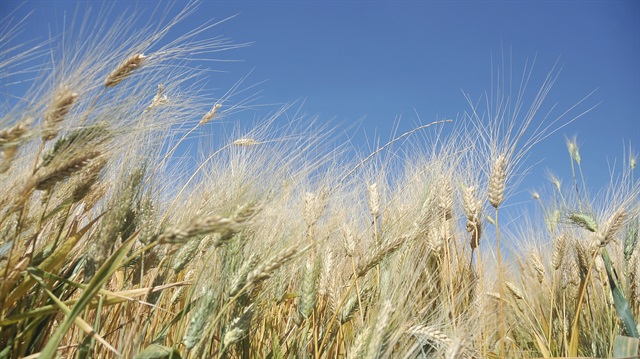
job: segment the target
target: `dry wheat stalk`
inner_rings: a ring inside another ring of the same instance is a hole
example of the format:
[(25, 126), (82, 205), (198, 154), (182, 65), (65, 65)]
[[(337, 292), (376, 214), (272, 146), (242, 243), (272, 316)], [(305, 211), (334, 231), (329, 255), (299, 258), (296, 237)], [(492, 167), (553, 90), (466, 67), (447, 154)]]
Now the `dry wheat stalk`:
[(60, 130), (60, 124), (61, 124), (79, 95), (71, 90), (67, 87), (64, 87), (57, 92), (52, 102), (49, 106), (44, 115), (44, 122), (42, 136), (43, 141), (48, 141), (56, 137)]
[(104, 86), (105, 88), (114, 87), (118, 85), (130, 75), (133, 71), (141, 66), (143, 62), (147, 57), (142, 54), (135, 54), (128, 58), (122, 63), (113, 71), (109, 75), (105, 81)]

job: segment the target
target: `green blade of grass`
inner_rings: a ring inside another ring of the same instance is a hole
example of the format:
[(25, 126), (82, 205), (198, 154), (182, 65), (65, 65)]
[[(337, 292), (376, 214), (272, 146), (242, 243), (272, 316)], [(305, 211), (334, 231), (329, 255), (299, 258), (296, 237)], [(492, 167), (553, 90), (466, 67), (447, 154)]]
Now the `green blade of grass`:
[[(74, 323), (83, 330), (91, 337), (95, 339), (106, 347), (115, 354), (119, 356), (120, 354), (116, 349), (105, 340), (97, 333), (94, 330), (89, 324), (80, 317), (74, 317)], [(44, 282), (35, 272), (31, 267), (28, 271), (31, 276), (39, 283), (45, 292), (60, 310), (67, 316), (71, 314), (71, 309), (67, 306), (56, 296), (52, 293)]]
[[(53, 272), (63, 264), (68, 255), (84, 235), (102, 216), (102, 213), (81, 229), (73, 234), (61, 245), (56, 248), (53, 253), (38, 266), (38, 268), (44, 271)], [(13, 303), (17, 302), (19, 298), (23, 297), (35, 284), (35, 280), (31, 277), (27, 277), (17, 288), (10, 293), (6, 300), (7, 303)]]
[[(152, 304), (133, 299), (136, 297), (178, 286), (186, 285), (185, 281), (153, 287), (148, 287), (117, 292), (113, 292), (102, 289), (98, 292), (107, 297), (103, 302), (103, 306), (107, 307), (127, 301), (135, 301), (143, 304), (152, 305)], [(47, 305), (5, 318), (0, 321), (0, 327), (18, 323), (26, 319), (52, 314), (56, 312), (58, 307), (54, 305)], [(71, 299), (61, 302), (67, 306), (72, 306), (76, 304), (77, 299)], [(85, 289), (86, 285), (77, 283), (69, 282), (78, 288)], [(91, 310), (97, 306), (97, 301), (92, 301), (88, 306)]]
[(619, 317), (622, 321), (624, 325), (626, 333), (629, 337), (638, 338), (639, 336), (638, 329), (629, 304), (621, 290), (618, 284), (618, 277), (615, 271), (612, 267), (610, 258), (606, 249), (602, 249), (602, 257), (604, 261), (607, 274), (613, 298), (616, 311)]
[(84, 309), (91, 301), (95, 295), (99, 292), (100, 288), (107, 282), (120, 266), (122, 262), (133, 245), (136, 237), (139, 232), (136, 232), (116, 250), (98, 270), (87, 286), (84, 292), (78, 300), (76, 304), (68, 315), (51, 337), (40, 354), (39, 359), (50, 359), (55, 357), (58, 347), (64, 336), (69, 329), (74, 320)]

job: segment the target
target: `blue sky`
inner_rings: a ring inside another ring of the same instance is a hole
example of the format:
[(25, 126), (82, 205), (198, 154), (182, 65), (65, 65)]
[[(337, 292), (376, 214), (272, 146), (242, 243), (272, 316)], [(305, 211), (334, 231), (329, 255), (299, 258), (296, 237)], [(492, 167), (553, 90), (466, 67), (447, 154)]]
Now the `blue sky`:
[[(529, 160), (536, 167), (521, 189), (526, 191), (543, 182), (545, 169), (549, 168), (569, 182), (570, 166), (563, 137), (577, 135), (589, 183), (595, 191), (607, 181), (609, 163), (622, 157), (623, 144), (631, 144), (636, 153), (640, 148), (640, 1), (604, 1), (224, 1), (204, 1), (197, 12), (174, 30), (179, 33), (206, 21), (239, 15), (214, 29), (212, 35), (224, 35), (238, 42), (253, 42), (252, 46), (221, 54), (219, 58), (243, 61), (214, 64), (226, 73), (214, 75), (207, 85), (220, 94), (241, 77), (253, 70), (249, 82), (261, 82), (259, 104), (278, 104), (304, 99), (303, 111), (345, 128), (356, 123), (354, 145), (367, 149), (365, 138), (379, 137), (384, 144), (391, 137), (396, 119), (401, 116), (399, 133), (436, 119), (460, 117), (469, 107), (462, 92), (476, 99), (491, 86), (491, 62), (498, 63), (501, 54), (511, 54), (514, 74), (520, 75), (526, 61), (536, 58), (532, 91), (557, 61), (563, 69), (548, 99), (549, 104), (557, 103), (559, 109), (568, 108), (594, 90), (598, 90), (579, 108), (584, 109), (599, 104), (596, 108), (534, 149)], [(47, 39), (50, 30), (61, 29), (63, 14), (71, 15), (77, 5), (75, 1), (46, 1), (30, 0), (21, 6), (15, 14), (33, 13), (21, 37)], [(114, 15), (135, 8), (143, 13), (156, 7), (156, 1), (125, 2), (112, 2)], [(3, 0), (0, 4), (2, 15), (9, 14), (21, 1)], [(105, 1), (83, 1), (98, 10)], [(177, 1), (172, 12), (176, 14), (182, 3)], [(244, 115), (253, 118), (261, 113)]]

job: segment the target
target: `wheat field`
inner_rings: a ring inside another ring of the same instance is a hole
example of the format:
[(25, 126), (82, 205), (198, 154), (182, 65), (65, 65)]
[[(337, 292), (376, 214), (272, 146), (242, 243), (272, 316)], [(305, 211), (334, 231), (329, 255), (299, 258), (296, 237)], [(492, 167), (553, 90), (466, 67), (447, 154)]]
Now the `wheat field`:
[[(538, 111), (559, 73), (552, 69), (531, 101), (523, 102), (507, 93), (487, 100), (457, 119), (437, 118), (398, 136), (369, 153), (345, 154), (345, 146), (327, 145), (329, 135), (302, 119), (288, 116), (289, 106), (267, 115), (253, 128), (224, 137), (214, 130), (209, 139), (200, 130), (233, 122), (248, 103), (238, 98), (241, 82), (215, 101), (199, 95), (192, 82), (209, 74), (187, 64), (191, 53), (210, 54), (243, 46), (215, 36), (202, 40), (201, 35), (215, 32), (214, 24), (204, 24), (165, 43), (163, 38), (194, 9), (191, 5), (163, 27), (144, 28), (133, 38), (121, 39), (117, 28), (131, 24), (126, 20), (61, 45), (61, 60), (38, 67), (29, 90), (0, 113), (0, 358), (470, 358), (639, 357), (637, 319), (640, 313), (640, 254), (637, 249), (640, 207), (635, 154), (628, 148), (608, 187), (593, 195), (588, 189), (576, 137), (567, 139), (567, 159), (574, 177), (565, 184), (553, 176), (542, 193), (532, 193), (538, 209), (505, 225), (504, 203), (520, 182), (526, 155), (548, 136), (576, 118), (567, 115), (550, 120)], [(8, 78), (29, 59), (42, 55), (38, 47), (4, 47), (0, 57), (0, 78)], [(196, 164), (180, 164), (184, 146), (196, 147)], [(18, 26), (0, 36), (9, 43)]]

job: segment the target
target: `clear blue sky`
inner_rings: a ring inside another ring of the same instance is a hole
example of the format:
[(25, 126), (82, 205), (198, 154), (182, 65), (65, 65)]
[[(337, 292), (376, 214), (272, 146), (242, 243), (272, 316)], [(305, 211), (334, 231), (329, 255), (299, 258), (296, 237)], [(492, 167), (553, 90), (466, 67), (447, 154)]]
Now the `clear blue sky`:
[[(534, 148), (530, 161), (538, 165), (521, 190), (529, 190), (534, 183), (543, 183), (544, 169), (551, 168), (569, 183), (569, 163), (563, 136), (578, 135), (586, 172), (594, 189), (602, 185), (608, 176), (607, 159), (622, 158), (622, 145), (630, 142), (637, 153), (640, 148), (640, 1), (607, 1), (220, 1), (204, 1), (197, 12), (176, 29), (174, 34), (211, 19), (239, 15), (213, 30), (212, 35), (222, 34), (238, 42), (253, 42), (252, 46), (221, 54), (219, 58), (243, 60), (236, 63), (221, 63), (214, 65), (229, 73), (214, 75), (209, 84), (220, 92), (253, 69), (249, 82), (268, 80), (260, 85), (261, 97), (256, 103), (284, 103), (304, 98), (304, 112), (346, 126), (364, 118), (358, 133), (379, 136), (384, 144), (390, 137), (395, 119), (402, 114), (400, 133), (410, 129), (418, 123), (414, 108), (424, 123), (440, 118), (455, 118), (469, 109), (462, 91), (476, 98), (491, 86), (491, 57), (495, 61), (503, 51), (512, 53), (515, 74), (519, 74), (525, 61), (537, 57), (533, 83), (538, 84), (558, 59), (563, 70), (548, 100), (562, 108), (568, 108), (593, 90), (598, 89), (582, 108), (601, 104), (581, 119)], [(76, 1), (46, 1), (30, 0), (19, 8), (15, 14), (33, 13), (22, 37), (48, 39), (49, 30), (61, 29), (63, 13), (72, 14)], [(157, 1), (117, 2), (113, 5), (113, 15), (135, 7), (138, 11), (153, 10)], [(0, 8), (4, 16), (21, 2), (2, 0)], [(104, 1), (84, 1), (98, 9)], [(356, 135), (356, 145), (364, 145), (364, 136)], [(182, 6), (178, 0), (174, 13)]]

